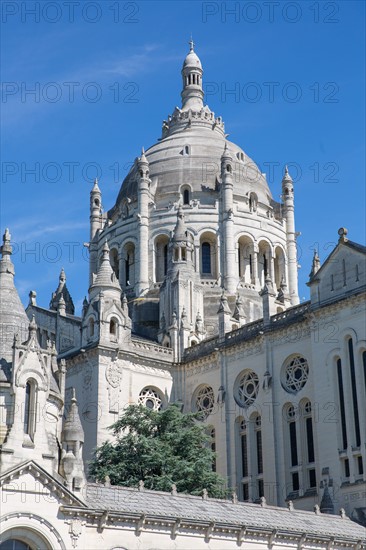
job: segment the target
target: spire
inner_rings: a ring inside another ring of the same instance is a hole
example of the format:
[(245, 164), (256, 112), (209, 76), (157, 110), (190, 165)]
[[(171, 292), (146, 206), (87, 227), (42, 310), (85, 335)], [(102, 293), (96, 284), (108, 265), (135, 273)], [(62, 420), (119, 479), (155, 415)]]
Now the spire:
[(288, 166), (286, 164), (285, 168), (284, 177), (283, 175), (282, 183), (286, 182), (290, 182), (293, 183), (293, 181), (290, 175), (288, 170)]
[(76, 396), (75, 388), (72, 388), (72, 395), (70, 407), (64, 426), (63, 431), (63, 441), (70, 442), (76, 442), (74, 441), (84, 442), (84, 430), (83, 430), (79, 414), (78, 406)]
[(84, 442), (84, 432), (79, 415), (79, 411), (74, 388), (72, 388), (72, 396), (69, 410), (62, 432), (62, 441), (61, 470), (66, 479), (67, 485), (69, 489), (80, 490), (85, 482), (85, 477), (82, 456), (82, 446)]
[(312, 278), (317, 272), (320, 268), (321, 266), (320, 259), (319, 257), (316, 249), (314, 249), (314, 253), (312, 261), (312, 266), (311, 271), (309, 275), (309, 278)]
[(182, 110), (187, 110), (200, 111), (203, 107), (203, 97), (204, 95), (202, 87), (202, 76), (203, 72), (201, 62), (194, 50), (194, 44), (192, 38), (189, 43), (190, 47), (190, 50), (184, 61), (182, 70), (183, 84), (183, 89), (181, 94), (182, 98)]
[(120, 299), (121, 295), (121, 288), (117, 278), (113, 270), (110, 262), (109, 251), (109, 247), (106, 240), (102, 249), (102, 257), (101, 262), (96, 275), (94, 275), (94, 279), (92, 284), (90, 288), (90, 298), (95, 297), (101, 290), (108, 291), (112, 292), (116, 298)]
[[(12, 251), (10, 229), (6, 229), (3, 238), (3, 243), (0, 250), (2, 256), (0, 260), (0, 358), (0, 365), (2, 365), (4, 359), (4, 367), (6, 362), (11, 362), (13, 357), (13, 350), (12, 350), (14, 335), (19, 334), (19, 341), (24, 342), (27, 338), (29, 321), (14, 284), (14, 278), (15, 270), (11, 259)], [(0, 381), (6, 380), (10, 372), (8, 370), (4, 379), (5, 369), (3, 372), (0, 366)]]
[(334, 505), (328, 488), (328, 484), (326, 482), (322, 498), (320, 505), (320, 510), (322, 513), (333, 514), (334, 514)]
[(75, 309), (72, 298), (67, 288), (66, 283), (66, 275), (63, 267), (59, 276), (59, 283), (56, 291), (52, 293), (52, 295), (49, 306), (51, 310), (57, 311), (58, 310), (61, 299), (63, 300), (65, 308), (65, 313), (69, 314), (74, 315)]
[(144, 147), (142, 147), (141, 154), (141, 155), (138, 160), (139, 164), (140, 163), (148, 164), (148, 161), (146, 156), (145, 153)]
[(186, 229), (184, 215), (183, 209), (181, 205), (180, 204), (177, 213), (177, 220), (173, 236), (173, 241), (183, 241), (187, 240)]
[(95, 178), (92, 190), (91, 192), (94, 193), (98, 193), (100, 194), (101, 192), (98, 184), (98, 180), (99, 179)]

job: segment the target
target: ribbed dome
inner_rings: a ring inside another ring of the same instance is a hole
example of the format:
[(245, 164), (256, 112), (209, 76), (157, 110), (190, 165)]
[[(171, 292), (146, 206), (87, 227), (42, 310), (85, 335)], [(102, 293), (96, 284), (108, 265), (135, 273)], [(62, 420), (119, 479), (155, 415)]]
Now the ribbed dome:
[(1, 248), (2, 257), (0, 261), (0, 380), (8, 379), (10, 373), (9, 364), (12, 360), (12, 347), (15, 334), (19, 334), (19, 339), (22, 343), (27, 339), (29, 320), (25, 312), (24, 308), (14, 284), (14, 266), (11, 260), (12, 248), (10, 244), (10, 234), (7, 228), (3, 237), (3, 245)]
[[(194, 128), (187, 127), (161, 140), (146, 151), (146, 156), (149, 162), (149, 176), (152, 182), (151, 188), (155, 194), (155, 201), (157, 205), (175, 201), (180, 187), (185, 184), (190, 186), (193, 193), (206, 194), (211, 197), (218, 196), (217, 188), (221, 170), (221, 158), (227, 142), (228, 151), (233, 160), (233, 170), (234, 196), (244, 197), (252, 192), (256, 193), (259, 201), (266, 204), (271, 202), (272, 196), (265, 178), (255, 163), (244, 152), (240, 147), (230, 141), (226, 141), (224, 136), (213, 128), (195, 126)], [(125, 198), (132, 199), (136, 198), (138, 174), (137, 165), (134, 165), (124, 180), (116, 202), (117, 207)]]

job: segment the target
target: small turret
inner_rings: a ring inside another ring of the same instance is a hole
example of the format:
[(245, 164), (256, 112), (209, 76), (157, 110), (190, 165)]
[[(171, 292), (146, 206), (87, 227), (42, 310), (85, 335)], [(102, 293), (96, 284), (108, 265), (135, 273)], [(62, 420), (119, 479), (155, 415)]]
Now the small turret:
[(102, 215), (101, 217), (102, 209), (102, 196), (101, 191), (98, 184), (98, 180), (95, 179), (93, 187), (90, 193), (90, 240), (92, 241), (97, 231), (102, 228)]
[(238, 321), (240, 327), (244, 325), (246, 320), (246, 316), (245, 314), (243, 302), (241, 296), (238, 294), (237, 296), (233, 318)]
[(327, 483), (325, 483), (324, 488), (322, 499), (320, 505), (320, 509), (321, 513), (332, 514), (334, 514), (334, 506), (333, 501), (330, 494)]
[(61, 310), (65, 309), (64, 315), (66, 313), (74, 315), (75, 309), (73, 301), (68, 289), (66, 285), (66, 275), (64, 270), (62, 267), (59, 277), (59, 283), (57, 288), (55, 292), (53, 292), (49, 306), (51, 310), (58, 311), (60, 308), (60, 301), (62, 301), (61, 306)]
[(108, 293), (120, 302), (121, 294), (121, 287), (111, 266), (109, 252), (109, 247), (107, 241), (103, 244), (102, 252), (102, 256), (99, 268), (96, 275), (94, 275), (92, 284), (89, 290), (90, 299), (92, 299), (99, 294), (101, 290)]
[(137, 279), (136, 294), (139, 296), (147, 292), (149, 288), (149, 268), (148, 264), (149, 252), (149, 212), (150, 190), (149, 167), (149, 163), (145, 153), (144, 148), (142, 148), (141, 155), (137, 160), (137, 165), (139, 174), (138, 185), (138, 217), (139, 221), (138, 230), (137, 267)]
[(310, 279), (317, 273), (321, 266), (320, 259), (318, 255), (317, 251), (315, 248), (312, 261), (312, 265), (311, 270), (309, 276)]
[(294, 194), (293, 181), (286, 166), (284, 175), (282, 181), (282, 197), (284, 205), (284, 216), (286, 220), (287, 251), (288, 261), (288, 273), (289, 293), (292, 306), (299, 304), (298, 287), (298, 275), (297, 248), (296, 239), (297, 235), (295, 231), (294, 204)]
[(226, 333), (231, 331), (232, 327), (231, 320), (232, 314), (228, 304), (228, 301), (224, 291), (223, 291), (220, 299), (220, 303), (219, 308), (217, 313), (219, 322), (219, 335), (221, 338), (224, 337)]
[(275, 312), (274, 300), (276, 295), (274, 291), (272, 282), (271, 278), (267, 275), (263, 289), (259, 293), (262, 298), (263, 316), (263, 320), (264, 326), (268, 326), (270, 323), (270, 318)]
[(85, 478), (82, 454), (82, 449), (84, 441), (84, 431), (81, 422), (74, 387), (69, 411), (64, 426), (62, 433), (62, 445), (61, 468), (61, 472), (66, 479), (67, 487), (71, 490), (80, 491), (85, 482)]
[(233, 160), (227, 146), (227, 142), (225, 142), (225, 148), (221, 160), (221, 177), (222, 181), (221, 190), (222, 202), (222, 210), (221, 214), (223, 225), (224, 265), (224, 287), (229, 294), (234, 294), (237, 286), (236, 267), (236, 255), (234, 239), (233, 198)]
[(181, 95), (182, 99), (182, 110), (187, 110), (200, 111), (203, 107), (203, 100), (204, 94), (202, 86), (202, 78), (203, 72), (201, 62), (194, 50), (194, 44), (192, 38), (189, 43), (190, 45), (190, 50), (184, 61), (182, 70), (183, 88)]

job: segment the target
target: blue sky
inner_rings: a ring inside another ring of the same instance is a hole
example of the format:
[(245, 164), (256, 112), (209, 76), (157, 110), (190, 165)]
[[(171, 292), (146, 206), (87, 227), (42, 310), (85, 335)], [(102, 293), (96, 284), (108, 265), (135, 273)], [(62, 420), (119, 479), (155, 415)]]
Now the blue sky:
[(274, 198), (279, 200), (282, 169), (287, 162), (295, 181), (296, 205), (296, 229), (302, 233), (299, 239), (299, 278), (301, 298), (308, 298), (307, 282), (314, 245), (323, 260), (335, 245), (339, 226), (347, 226), (350, 240), (365, 242), (365, 117), (364, 106), (365, 84), (365, 2), (122, 2), (105, 0), (101, 2), (16, 2), (3, 0), (2, 5), (2, 115), (1, 146), (2, 166), (0, 231), (9, 226), (13, 238), (17, 288), (25, 304), (31, 288), (37, 291), (39, 305), (47, 306), (52, 291), (56, 288), (61, 267), (65, 268), (70, 291), (78, 308), (88, 288), (88, 266), (83, 245), (89, 234), (89, 194), (93, 178), (98, 173), (105, 210), (112, 206), (131, 163), (141, 150), (153, 144), (161, 134), (161, 123), (180, 103), (181, 65), (186, 54), (191, 32), (203, 65), (206, 100), (212, 110), (223, 118), (231, 140), (239, 144), (267, 175)]

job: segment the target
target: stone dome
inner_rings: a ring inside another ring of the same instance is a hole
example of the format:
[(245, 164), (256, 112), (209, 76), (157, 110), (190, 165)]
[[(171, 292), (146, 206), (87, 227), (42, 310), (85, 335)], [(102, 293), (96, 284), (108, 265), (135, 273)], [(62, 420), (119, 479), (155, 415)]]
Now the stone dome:
[[(226, 143), (228, 152), (232, 158), (233, 164), (234, 197), (247, 197), (253, 192), (257, 195), (258, 201), (267, 205), (272, 204), (272, 196), (265, 177), (251, 158), (237, 145), (225, 139), (224, 133), (215, 128), (215, 122), (206, 125), (192, 124), (185, 124), (172, 132), (152, 146), (146, 152), (146, 156), (149, 163), (149, 176), (151, 180), (151, 189), (155, 196), (155, 202), (158, 207), (177, 200), (176, 196), (182, 186), (188, 185), (192, 193), (192, 198), (200, 198), (201, 202), (212, 202), (218, 191), (221, 168), (221, 159)], [(124, 200), (135, 200), (137, 193), (138, 170), (136, 162), (123, 182), (117, 199), (116, 206), (120, 205)]]
[[(184, 61), (182, 73), (183, 79), (182, 108), (176, 107), (172, 115), (163, 121), (162, 138), (145, 152), (149, 164), (150, 190), (158, 209), (178, 200), (182, 186), (189, 186), (192, 200), (199, 199), (202, 204), (212, 204), (218, 196), (221, 173), (221, 161), (225, 148), (232, 159), (232, 167), (234, 186), (234, 198), (247, 201), (251, 193), (255, 193), (257, 202), (265, 206), (275, 206), (264, 175), (250, 157), (237, 145), (227, 140), (222, 118), (215, 115), (208, 106), (203, 104), (202, 72), (201, 63), (193, 48), (193, 42), (190, 41), (190, 51)], [(132, 202), (137, 198), (139, 172), (137, 159), (123, 182), (115, 206), (109, 213), (109, 217), (114, 218), (123, 210), (123, 201)]]

